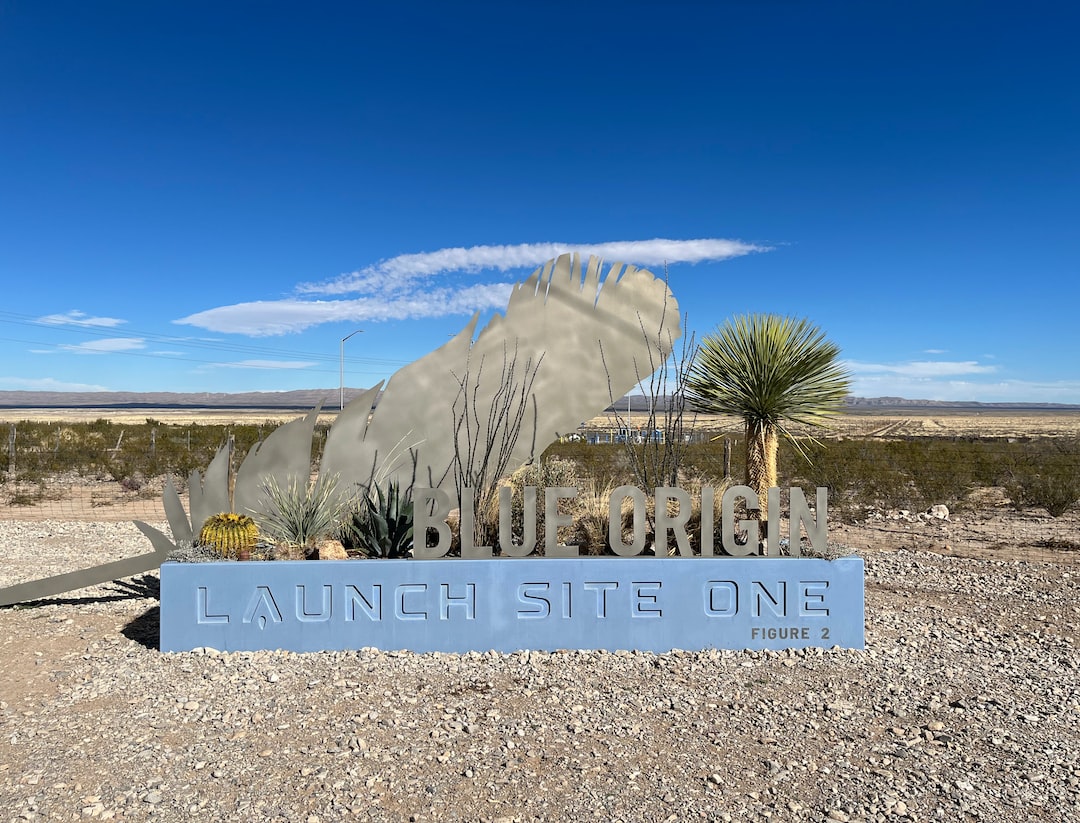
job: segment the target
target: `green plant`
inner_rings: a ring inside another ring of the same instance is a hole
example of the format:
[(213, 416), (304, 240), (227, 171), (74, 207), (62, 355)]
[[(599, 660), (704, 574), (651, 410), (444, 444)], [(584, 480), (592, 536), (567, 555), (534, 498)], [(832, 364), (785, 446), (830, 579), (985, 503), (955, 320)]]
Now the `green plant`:
[(1053, 517), (1059, 517), (1080, 500), (1080, 443), (1068, 440), (1023, 444), (1011, 454), (1002, 485), (1009, 496), (1013, 507), (1018, 510), (1026, 508), (1043, 508)]
[(341, 540), (346, 549), (352, 549), (367, 557), (378, 558), (400, 558), (409, 557), (413, 546), (413, 533), (414, 511), (410, 493), (402, 491), (398, 483), (391, 481), (384, 492), (381, 486), (375, 485), (345, 520), (340, 534)]
[[(587, 477), (579, 491), (574, 523), (575, 531), (575, 541), (584, 555), (603, 555), (608, 553), (609, 507), (610, 497), (617, 485), (612, 481), (603, 482), (593, 477)], [(627, 506), (627, 501), (623, 500), (623, 506)]]
[[(574, 487), (578, 481), (573, 462), (556, 458), (538, 460), (520, 467), (503, 481), (511, 490), (511, 533), (514, 540), (523, 539), (526, 530), (525, 525), (524, 491), (526, 487), (536, 487), (537, 493), (536, 552), (543, 555), (546, 537), (546, 529), (543, 517), (544, 503), (544, 488)], [(486, 506), (477, 512), (476, 530), (484, 541), (499, 541), (499, 496), (497, 491), (488, 498)], [(496, 542), (487, 542), (488, 546)]]
[[(458, 377), (459, 389), (452, 406), (454, 460), (451, 467), (457, 500), (462, 501), (466, 489), (472, 489), (474, 510), (474, 545), (492, 545), (497, 536), (497, 518), (495, 530), (491, 532), (488, 512), (497, 505), (499, 483), (506, 476), (524, 425), (531, 413), (533, 438), (537, 427), (537, 408), (533, 386), (543, 358), (542, 352), (535, 361), (530, 357), (519, 363), (518, 343), (511, 351), (504, 343), (501, 370), (496, 378), (484, 377), (485, 358), (483, 354), (474, 361), (471, 354), (466, 358), (464, 373)], [(533, 442), (528, 451), (530, 461), (535, 453)]]
[(823, 332), (803, 319), (756, 314), (736, 317), (704, 339), (687, 384), (687, 396), (698, 410), (741, 417), (745, 426), (746, 448), (745, 481), (763, 501), (769, 488), (777, 485), (777, 453), (780, 434), (795, 444), (788, 422), (819, 426), (838, 411), (849, 389), (849, 376), (838, 362), (839, 348), (825, 339)]
[(274, 476), (270, 475), (261, 484), (262, 494), (260, 510), (254, 513), (264, 533), (276, 542), (298, 548), (308, 555), (315, 549), (317, 542), (333, 533), (349, 502), (340, 498), (336, 491), (336, 481), (318, 482), (312, 485), (301, 484), (295, 477), (283, 488)]
[(208, 518), (201, 528), (198, 537), (198, 545), (212, 547), (223, 557), (238, 556), (254, 548), (259, 536), (258, 526), (250, 516), (230, 512), (216, 514)]

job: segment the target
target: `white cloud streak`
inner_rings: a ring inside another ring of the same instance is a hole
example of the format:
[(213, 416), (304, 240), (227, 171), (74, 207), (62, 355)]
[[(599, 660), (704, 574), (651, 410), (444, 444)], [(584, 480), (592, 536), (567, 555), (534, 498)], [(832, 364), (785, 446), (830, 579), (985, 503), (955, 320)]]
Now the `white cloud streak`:
[(764, 247), (722, 239), (674, 240), (657, 238), (643, 241), (619, 241), (590, 244), (557, 243), (553, 242), (524, 244), (446, 248), (432, 252), (400, 255), (323, 283), (305, 283), (297, 288), (298, 293), (330, 295), (379, 292), (395, 288), (408, 281), (454, 272), (473, 273), (484, 271), (504, 272), (538, 266), (562, 253), (577, 252), (583, 256), (596, 255), (607, 261), (620, 261), (644, 267), (661, 266), (665, 263), (693, 263), (723, 260), (769, 249)]
[(995, 366), (982, 365), (975, 361), (914, 361), (892, 364), (880, 364), (855, 361), (845, 361), (844, 365), (856, 376), (876, 375), (891, 375), (912, 378), (937, 378), (979, 374), (988, 374), (997, 371)]
[(252, 359), (230, 363), (219, 363), (211, 364), (205, 368), (249, 369), (280, 370), (303, 370), (319, 365), (312, 361), (280, 361)]
[[(453, 274), (504, 273), (508, 271), (533, 268), (563, 253), (572, 251), (641, 266), (658, 267), (664, 264), (714, 262), (763, 251), (769, 248), (725, 239), (623, 241), (593, 244), (540, 243), (443, 249), (431, 252), (401, 255), (322, 283), (302, 283), (296, 288), (297, 296), (274, 301), (257, 301), (213, 308), (173, 321), (217, 332), (264, 336), (299, 332), (322, 323), (378, 321), (443, 317), (504, 308), (512, 287), (512, 282), (476, 283), (465, 286), (432, 285), (429, 279)], [(304, 295), (335, 298), (356, 295), (347, 299), (304, 299)]]
[(15, 391), (38, 391), (95, 392), (110, 391), (107, 387), (94, 384), (86, 384), (62, 381), (52, 378), (36, 378), (0, 377), (0, 389)]
[(72, 310), (63, 314), (54, 314), (41, 317), (37, 322), (53, 325), (72, 325), (82, 327), (101, 327), (110, 328), (125, 324), (125, 320), (107, 317), (92, 317), (79, 310)]
[(996, 380), (982, 381), (958, 379), (937, 379), (929, 378), (917, 379), (892, 375), (871, 375), (852, 379), (851, 394), (857, 397), (899, 397), (915, 400), (1038, 403), (1080, 404), (1080, 381), (1048, 381)]
[(370, 297), (333, 301), (307, 301), (293, 298), (276, 301), (257, 301), (216, 308), (188, 316), (174, 322), (189, 324), (217, 332), (229, 332), (258, 336), (278, 335), (296, 332), (324, 323), (343, 321), (379, 321), (438, 317), (506, 307), (513, 283), (475, 285), (461, 290), (441, 288), (424, 292), (414, 291), (404, 293), (392, 299), (382, 299)]
[(859, 397), (899, 397), (916, 400), (1036, 403), (1080, 404), (1080, 381), (1073, 380), (1051, 381), (1018, 380), (994, 377), (999, 371), (999, 367), (972, 361), (910, 361), (884, 364), (853, 361), (843, 362), (852, 374), (851, 395)]
[(79, 344), (62, 344), (57, 346), (58, 350), (70, 353), (99, 355), (145, 349), (145, 341), (141, 338), (104, 338)]

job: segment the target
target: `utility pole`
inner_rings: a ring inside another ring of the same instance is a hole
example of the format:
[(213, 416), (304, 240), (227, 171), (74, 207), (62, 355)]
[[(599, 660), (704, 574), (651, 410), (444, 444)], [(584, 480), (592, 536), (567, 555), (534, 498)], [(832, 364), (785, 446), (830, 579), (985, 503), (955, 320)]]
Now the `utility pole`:
[(340, 399), (339, 410), (343, 410), (344, 406), (344, 345), (346, 340), (359, 333), (363, 333), (364, 330), (358, 329), (340, 339)]

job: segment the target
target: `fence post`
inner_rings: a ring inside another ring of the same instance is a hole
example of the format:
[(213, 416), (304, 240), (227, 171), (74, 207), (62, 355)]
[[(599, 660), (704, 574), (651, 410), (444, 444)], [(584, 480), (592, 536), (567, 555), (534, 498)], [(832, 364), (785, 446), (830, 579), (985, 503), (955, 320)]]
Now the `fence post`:
[(150, 436), (150, 453), (152, 456), (156, 454), (156, 427), (151, 429)]
[(731, 474), (731, 440), (725, 436), (724, 443), (723, 458), (724, 478), (730, 478)]

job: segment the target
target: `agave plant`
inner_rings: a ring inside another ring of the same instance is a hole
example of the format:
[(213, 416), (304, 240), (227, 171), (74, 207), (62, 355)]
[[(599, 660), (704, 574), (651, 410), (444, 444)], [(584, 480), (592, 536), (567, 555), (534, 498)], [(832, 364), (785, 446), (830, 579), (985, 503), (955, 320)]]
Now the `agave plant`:
[(399, 483), (391, 481), (385, 490), (379, 485), (374, 485), (368, 495), (364, 496), (342, 528), (341, 539), (347, 549), (354, 549), (366, 557), (379, 558), (401, 558), (410, 556), (413, 545), (414, 504), (408, 491), (402, 491)]

